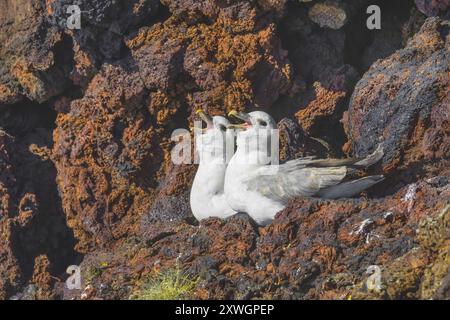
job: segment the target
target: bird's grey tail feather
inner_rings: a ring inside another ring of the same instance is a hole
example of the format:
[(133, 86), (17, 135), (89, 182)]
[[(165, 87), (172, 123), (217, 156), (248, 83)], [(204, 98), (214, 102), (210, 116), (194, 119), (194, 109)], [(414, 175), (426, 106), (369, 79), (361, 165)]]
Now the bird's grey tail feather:
[(318, 193), (318, 197), (329, 199), (346, 198), (351, 197), (358, 194), (368, 188), (384, 180), (384, 176), (380, 175), (371, 176), (360, 178), (361, 179), (346, 182), (323, 189)]
[(354, 164), (356, 167), (368, 167), (374, 164), (382, 159), (384, 155), (384, 144), (380, 143), (377, 148), (373, 153), (369, 155), (365, 158), (359, 161)]

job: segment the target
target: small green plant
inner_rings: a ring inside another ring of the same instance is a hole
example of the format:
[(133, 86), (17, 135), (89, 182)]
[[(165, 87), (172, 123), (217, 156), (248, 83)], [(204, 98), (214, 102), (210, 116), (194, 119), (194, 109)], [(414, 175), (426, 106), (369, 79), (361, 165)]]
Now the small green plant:
[(95, 278), (100, 277), (103, 271), (99, 268), (95, 267), (90, 267), (88, 271), (84, 277), (86, 284), (91, 284)]
[(198, 279), (192, 279), (185, 275), (183, 273), (180, 268), (167, 269), (160, 272), (156, 275), (150, 277), (138, 292), (130, 298), (140, 300), (178, 300), (189, 299), (194, 289), (198, 282)]
[(90, 267), (86, 276), (85, 275), (86, 282), (87, 284), (91, 284), (95, 278), (100, 277), (108, 266), (108, 264), (107, 262), (103, 262), (98, 266)]

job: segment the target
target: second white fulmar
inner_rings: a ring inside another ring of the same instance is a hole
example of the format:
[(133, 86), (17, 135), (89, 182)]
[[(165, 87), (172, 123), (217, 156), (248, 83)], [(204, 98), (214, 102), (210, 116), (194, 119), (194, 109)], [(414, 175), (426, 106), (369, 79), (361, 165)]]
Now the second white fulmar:
[[(190, 203), (193, 214), (198, 221), (211, 217), (215, 217), (226, 218), (236, 213), (228, 204), (225, 198), (224, 191), (224, 178), (228, 159), (234, 152), (234, 135), (233, 130), (228, 129), (229, 121), (225, 118), (221, 116), (217, 116), (211, 117), (201, 110), (196, 111), (206, 124), (206, 129), (198, 129), (194, 132), (196, 141), (196, 147), (199, 157), (199, 166), (192, 185), (190, 196)], [(233, 148), (229, 152), (227, 148)]]
[(237, 132), (237, 149), (226, 170), (224, 187), (226, 199), (231, 208), (239, 212), (245, 212), (250, 216), (260, 225), (266, 225), (274, 219), (276, 213), (284, 209), (288, 200), (298, 196), (315, 197), (330, 199), (351, 197), (385, 179), (382, 175), (369, 176), (354, 180), (344, 181), (346, 177), (357, 169), (365, 168), (379, 161), (383, 155), (383, 149), (380, 145), (375, 152), (364, 159), (316, 159), (312, 157), (300, 158), (281, 164), (274, 170), (273, 166), (247, 160), (252, 159), (267, 159), (267, 145), (271, 130), (276, 129), (276, 124), (272, 117), (266, 113), (261, 111), (246, 113), (232, 111), (229, 115), (239, 118), (244, 121), (244, 125), (231, 125), (230, 127), (236, 129), (243, 129)]

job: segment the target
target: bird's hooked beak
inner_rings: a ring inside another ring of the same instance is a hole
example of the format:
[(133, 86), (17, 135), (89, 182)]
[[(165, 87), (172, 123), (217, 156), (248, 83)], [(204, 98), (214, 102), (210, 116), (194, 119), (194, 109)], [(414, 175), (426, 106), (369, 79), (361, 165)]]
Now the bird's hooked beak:
[(213, 121), (211, 117), (205, 113), (202, 109), (199, 109), (195, 111), (195, 114), (200, 116), (201, 120), (205, 122), (207, 126), (207, 127), (203, 129), (201, 128), (191, 127), (191, 129), (192, 131), (197, 130), (201, 131), (202, 133), (209, 129), (212, 129), (214, 125), (213, 126)]
[(231, 124), (226, 127), (229, 129), (246, 129), (252, 125), (250, 115), (244, 112), (239, 112), (235, 110), (233, 110), (228, 113), (228, 117), (233, 117), (243, 121), (245, 122), (241, 124)]

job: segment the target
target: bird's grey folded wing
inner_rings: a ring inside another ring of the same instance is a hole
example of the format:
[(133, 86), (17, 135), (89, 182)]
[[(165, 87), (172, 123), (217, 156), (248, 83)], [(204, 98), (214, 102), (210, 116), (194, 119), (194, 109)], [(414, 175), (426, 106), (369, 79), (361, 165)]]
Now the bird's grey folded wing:
[(278, 170), (274, 170), (274, 167), (267, 166), (260, 168), (251, 174), (244, 181), (249, 191), (254, 191), (273, 200), (285, 203), (290, 199), (297, 196), (312, 196), (318, 193), (321, 189), (338, 184), (343, 180), (347, 173), (346, 167), (306, 167), (293, 169), (292, 164), (287, 163), (282, 165), (278, 166)]
[(310, 156), (312, 157), (307, 157), (299, 158), (285, 162), (286, 163), (282, 164), (285, 168), (286, 170), (291, 169), (297, 169), (305, 167), (310, 164), (316, 161), (314, 156)]
[(349, 166), (357, 163), (360, 159), (351, 158), (341, 159), (335, 159), (331, 158), (327, 159), (316, 159), (313, 157), (307, 157), (303, 158), (300, 158), (289, 161), (284, 164), (288, 169), (295, 170), (302, 168), (309, 167), (317, 167), (315, 168), (328, 167)]

